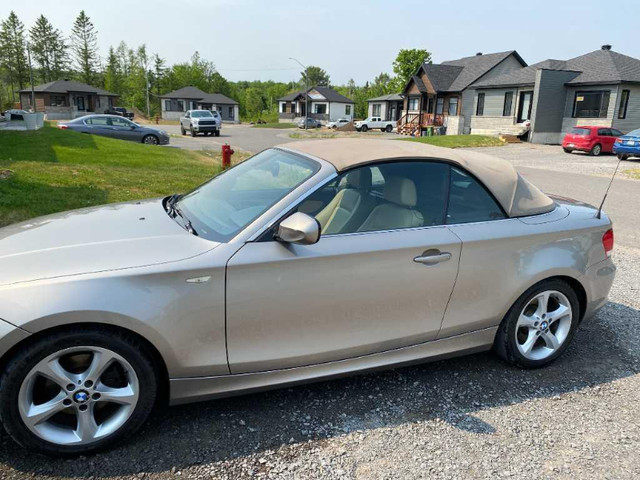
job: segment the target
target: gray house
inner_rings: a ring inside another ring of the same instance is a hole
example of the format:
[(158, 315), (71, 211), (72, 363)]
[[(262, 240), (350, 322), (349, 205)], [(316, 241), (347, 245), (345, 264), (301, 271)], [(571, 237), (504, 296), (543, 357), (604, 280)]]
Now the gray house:
[(368, 117), (380, 117), (385, 121), (398, 121), (402, 114), (404, 98), (401, 94), (396, 93), (368, 99)]
[(340, 118), (346, 118), (352, 121), (354, 113), (354, 101), (342, 95), (328, 87), (323, 87), (317, 86), (301, 91), (295, 92), (278, 99), (279, 105), (279, 122), (296, 122), (305, 117), (307, 104), (310, 111), (308, 116), (316, 119), (322, 122), (334, 121)]
[(117, 104), (118, 95), (84, 83), (64, 79), (34, 86), (35, 105), (32, 105), (32, 92), (30, 88), (19, 90), (21, 108), (25, 110), (32, 110), (45, 113), (45, 117), (49, 120), (67, 120), (93, 113), (102, 113), (108, 108)]
[(207, 93), (193, 86), (187, 86), (160, 96), (161, 104), (162, 118), (168, 120), (177, 120), (186, 113), (187, 110), (195, 110), (199, 109), (204, 110), (218, 111), (224, 121), (228, 122), (239, 123), (239, 104), (234, 100), (221, 94), (215, 93)]
[(471, 84), (497, 77), (503, 74), (520, 70), (527, 65), (515, 50), (510, 51), (487, 54), (478, 53), (473, 56), (443, 62), (439, 64), (424, 63), (406, 85), (403, 92), (404, 102), (402, 114), (398, 122), (398, 133), (415, 135), (432, 126), (446, 126), (446, 134), (470, 133), (475, 91)]
[(560, 144), (564, 136), (573, 126), (582, 125), (612, 127), (625, 132), (640, 127), (640, 60), (612, 51), (610, 45), (604, 45), (600, 49), (569, 60), (547, 60), (498, 76), (479, 80), (472, 85), (475, 91), (471, 121), (471, 134), (494, 134), (513, 133), (525, 122), (530, 122), (529, 140), (534, 143)]

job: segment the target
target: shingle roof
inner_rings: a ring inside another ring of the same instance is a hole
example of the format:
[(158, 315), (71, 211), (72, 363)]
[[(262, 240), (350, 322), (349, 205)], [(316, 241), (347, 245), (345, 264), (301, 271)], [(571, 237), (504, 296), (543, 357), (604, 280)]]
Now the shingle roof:
[(202, 99), (198, 100), (198, 103), (225, 104), (233, 105), (237, 105), (239, 103), (234, 100), (222, 94), (214, 93), (212, 94), (206, 94)]
[(487, 80), (475, 83), (473, 87), (500, 87), (526, 85), (535, 84), (535, 77), (537, 69), (561, 70), (579, 72), (577, 76), (566, 83), (570, 85), (593, 84), (613, 84), (625, 82), (640, 83), (640, 60), (609, 50), (598, 50), (565, 61), (548, 59), (517, 71), (506, 74)]
[(450, 91), (459, 91), (463, 90), (476, 81), (490, 70), (513, 54), (524, 67), (526, 63), (514, 49), (509, 51), (488, 54), (476, 55), (455, 60), (442, 62), (442, 65), (447, 65), (463, 67), (460, 73), (451, 84), (447, 90)]
[(422, 80), (419, 76), (415, 75), (411, 78), (414, 83), (418, 88), (419, 92), (423, 93), (427, 93), (427, 88)]
[(436, 92), (448, 91), (453, 83), (463, 70), (464, 66), (443, 64), (424, 64), (422, 67), (432, 85)]
[(376, 101), (399, 101), (403, 100), (403, 96), (402, 95), (398, 93), (393, 93), (395, 94), (390, 94), (377, 97), (368, 99), (367, 101), (369, 102)]
[[(100, 88), (83, 83), (69, 80), (58, 80), (35, 86), (34, 89), (35, 92), (58, 93), (80, 92), (83, 93), (92, 93), (104, 96), (112, 96), (116, 97), (120, 95), (112, 93)], [(19, 91), (22, 93), (26, 93), (31, 92), (31, 88), (27, 88)]]
[(197, 100), (203, 98), (208, 94), (204, 92), (198, 88), (193, 86), (188, 86), (170, 92), (160, 96), (160, 98), (175, 99), (190, 99)]
[[(309, 91), (314, 90), (321, 94), (327, 101), (341, 103), (354, 103), (354, 101), (340, 94), (334, 90), (330, 88), (326, 87), (321, 87), (317, 86), (309, 88), (306, 92), (311, 92)], [(292, 93), (278, 99), (278, 101), (290, 101), (305, 95), (305, 90)]]

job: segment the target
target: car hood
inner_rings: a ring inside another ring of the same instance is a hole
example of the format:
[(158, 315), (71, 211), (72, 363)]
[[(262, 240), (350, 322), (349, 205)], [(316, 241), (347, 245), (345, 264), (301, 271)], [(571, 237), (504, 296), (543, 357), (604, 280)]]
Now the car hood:
[(138, 202), (115, 204), (66, 212), (42, 217), (0, 229), (0, 285), (82, 274), (124, 269), (177, 261), (198, 255), (215, 248), (218, 244), (190, 234), (168, 216), (163, 207), (161, 199)]

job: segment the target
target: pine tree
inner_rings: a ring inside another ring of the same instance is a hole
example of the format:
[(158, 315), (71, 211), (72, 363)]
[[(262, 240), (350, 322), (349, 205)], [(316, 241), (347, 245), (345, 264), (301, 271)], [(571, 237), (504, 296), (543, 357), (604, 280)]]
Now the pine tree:
[(68, 64), (68, 57), (67, 48), (61, 31), (55, 28), (43, 14), (36, 21), (35, 25), (31, 28), (30, 33), (31, 44), (30, 46), (33, 59), (38, 68), (38, 73), (43, 82), (48, 82), (58, 79), (67, 68)]
[(20, 21), (15, 12), (11, 11), (7, 20), (2, 21), (0, 32), (0, 62), (8, 71), (11, 85), (17, 84), (19, 89), (23, 89), (28, 82), (29, 76), (26, 54), (26, 46), (24, 24)]
[(73, 28), (71, 37), (72, 41), (72, 46), (80, 79), (85, 83), (90, 84), (95, 81), (96, 73), (99, 62), (97, 47), (97, 32), (93, 24), (83, 10), (82, 10), (76, 19)]
[(111, 92), (121, 94), (122, 92), (122, 71), (118, 56), (117, 56), (112, 46), (109, 50), (106, 67), (104, 73), (104, 88)]

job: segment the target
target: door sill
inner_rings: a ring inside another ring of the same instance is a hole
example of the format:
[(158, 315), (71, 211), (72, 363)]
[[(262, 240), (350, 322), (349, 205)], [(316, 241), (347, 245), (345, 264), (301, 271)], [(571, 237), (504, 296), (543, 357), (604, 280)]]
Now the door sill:
[(170, 404), (174, 405), (239, 395), (281, 387), (350, 375), (355, 372), (365, 372), (460, 356), (489, 350), (493, 343), (498, 326), (468, 333), (374, 354), (308, 366), (269, 371), (218, 376), (170, 379)]

